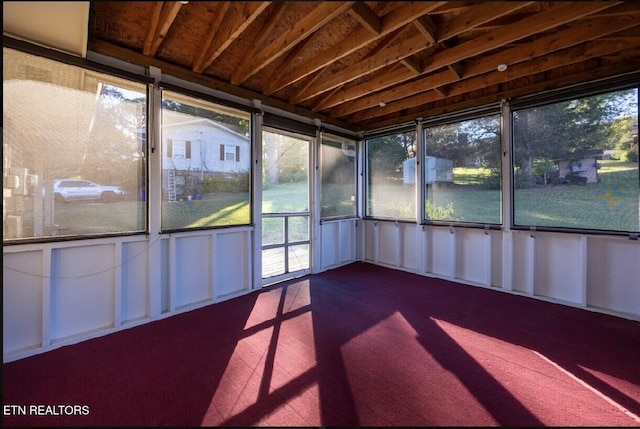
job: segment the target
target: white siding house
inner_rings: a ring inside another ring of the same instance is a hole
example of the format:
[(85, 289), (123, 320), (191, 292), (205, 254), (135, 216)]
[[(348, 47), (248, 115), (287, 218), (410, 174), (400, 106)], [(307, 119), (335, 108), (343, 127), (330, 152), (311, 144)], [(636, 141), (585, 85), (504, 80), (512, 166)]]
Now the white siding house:
[(162, 142), (163, 163), (164, 169), (179, 171), (204, 172), (247, 173), (250, 165), (250, 142), (248, 137), (234, 131), (212, 120), (165, 110), (163, 113)]

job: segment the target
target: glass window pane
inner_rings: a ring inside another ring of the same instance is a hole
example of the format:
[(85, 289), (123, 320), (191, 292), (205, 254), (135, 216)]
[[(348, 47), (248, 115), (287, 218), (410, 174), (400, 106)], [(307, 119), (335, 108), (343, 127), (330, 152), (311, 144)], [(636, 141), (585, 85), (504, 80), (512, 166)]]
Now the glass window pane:
[(283, 244), (284, 242), (284, 227), (285, 217), (262, 217), (262, 245)]
[(425, 197), (425, 211), (427, 220), (496, 224), (501, 224), (501, 158), (500, 125), (499, 114), (480, 118), (425, 128), (425, 147), (424, 174), (426, 190)]
[(415, 164), (416, 134), (414, 130), (370, 139), (366, 140), (367, 184), (367, 196), (366, 215), (372, 217), (405, 220), (416, 220), (415, 194), (416, 162)]
[(290, 216), (288, 219), (289, 235), (288, 239), (290, 243), (291, 242), (304, 241), (309, 240), (309, 216)]
[(309, 269), (310, 266), (309, 261), (309, 244), (302, 244), (288, 247), (288, 272), (293, 272), (301, 270)]
[(285, 247), (277, 247), (279, 248), (268, 249), (262, 250), (262, 277), (266, 278), (282, 274), (285, 272)]
[(163, 193), (162, 216), (162, 231), (198, 228), (250, 224), (250, 115), (244, 112), (168, 91), (163, 91), (162, 110), (162, 187)]
[(326, 219), (331, 218), (356, 216), (357, 202), (356, 194), (357, 180), (356, 145), (356, 141), (328, 134), (323, 132), (321, 146), (321, 218)]
[(630, 89), (513, 111), (513, 145), (514, 225), (541, 226), (630, 232), (639, 230), (640, 217), (638, 149), (638, 89)]
[(3, 173), (4, 177), (3, 216), (3, 242), (44, 238), (144, 232), (146, 228), (146, 136), (140, 131), (145, 129), (147, 105), (146, 85), (118, 78), (3, 47)]
[(262, 213), (309, 212), (309, 157), (310, 137), (286, 134), (282, 131), (265, 131), (263, 133), (263, 174)]

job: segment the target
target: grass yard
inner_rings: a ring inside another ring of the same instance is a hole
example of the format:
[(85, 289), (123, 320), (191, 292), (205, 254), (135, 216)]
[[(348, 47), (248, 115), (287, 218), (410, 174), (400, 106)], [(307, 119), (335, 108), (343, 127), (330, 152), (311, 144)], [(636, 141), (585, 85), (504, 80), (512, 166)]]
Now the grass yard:
[(640, 220), (639, 178), (638, 163), (630, 163), (608, 160), (598, 161), (602, 166), (598, 172), (599, 183), (588, 183), (584, 185), (549, 185), (528, 189), (518, 189), (515, 193), (515, 205), (514, 222), (518, 225), (551, 226), (624, 231), (638, 231)]
[[(547, 185), (515, 190), (514, 221), (516, 225), (566, 227), (623, 231), (639, 231), (640, 211), (638, 164), (603, 159), (598, 174), (599, 182), (582, 185)], [(455, 169), (454, 171), (454, 184), (446, 186), (430, 186), (427, 191), (428, 204), (427, 211), (432, 219), (437, 220), (501, 224), (501, 191), (484, 189), (479, 178), (489, 173), (481, 168)], [(56, 205), (54, 222), (57, 226), (59, 234), (82, 234), (144, 231), (146, 227), (146, 203), (142, 201), (123, 201), (112, 203), (98, 203), (80, 202)], [(251, 217), (248, 193), (217, 193), (205, 195), (202, 200), (163, 202), (162, 225), (164, 230), (249, 224)], [(373, 189), (372, 216), (412, 221), (415, 217), (415, 185), (403, 185), (401, 181), (389, 181), (384, 184), (376, 183)], [(306, 183), (286, 183), (263, 190), (263, 212), (300, 212), (310, 209)], [(352, 188), (345, 193), (338, 190), (326, 191), (325, 203), (340, 194), (334, 205), (348, 214), (353, 213)], [(283, 227), (280, 219), (265, 219), (263, 224), (268, 240), (281, 240)], [(297, 238), (308, 237), (308, 221), (305, 216), (291, 219), (291, 233)]]
[[(599, 182), (582, 185), (548, 185), (525, 189), (516, 189), (514, 197), (515, 206), (514, 221), (516, 225), (598, 229), (620, 231), (638, 231), (640, 227), (640, 209), (638, 164), (603, 159), (598, 174)], [(501, 191), (483, 189), (481, 177), (488, 177), (489, 170), (481, 168), (454, 168), (454, 184), (428, 186), (427, 192), (427, 211), (429, 218), (435, 220), (497, 224), (501, 224)], [(372, 198), (369, 202), (372, 216), (411, 221), (415, 218), (415, 187), (397, 180), (374, 184)]]

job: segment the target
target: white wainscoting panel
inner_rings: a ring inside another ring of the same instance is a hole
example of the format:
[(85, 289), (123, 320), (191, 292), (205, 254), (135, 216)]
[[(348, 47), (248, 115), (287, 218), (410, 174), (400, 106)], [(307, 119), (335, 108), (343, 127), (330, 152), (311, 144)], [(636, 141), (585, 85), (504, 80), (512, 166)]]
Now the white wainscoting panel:
[(116, 248), (120, 244), (114, 243), (100, 244), (61, 248), (52, 250), (51, 261), (51, 318), (50, 333), (51, 341), (62, 340), (89, 332), (114, 327), (115, 319), (115, 285), (121, 261), (116, 259)]
[(401, 236), (402, 239), (400, 244), (401, 252), (401, 267), (406, 270), (416, 272), (422, 270), (422, 253), (421, 228), (419, 225), (403, 223), (399, 224)]
[(582, 292), (584, 288), (583, 282), (584, 278), (582, 272), (585, 262), (582, 247), (582, 237), (578, 235), (542, 233), (537, 231), (535, 240), (534, 294), (576, 304), (583, 305)]
[(633, 315), (640, 321), (640, 241), (619, 237), (589, 237), (587, 251), (587, 291), (586, 295), (587, 305), (597, 308)]
[(438, 276), (449, 278), (455, 278), (456, 262), (453, 256), (456, 250), (456, 231), (447, 227), (433, 227), (431, 233), (431, 239), (429, 251), (431, 258), (431, 272)]
[(347, 220), (342, 220), (338, 222), (339, 228), (338, 232), (339, 252), (339, 258), (338, 263), (341, 265), (356, 261), (357, 233), (357, 224), (355, 219), (349, 219)]
[(214, 243), (215, 261), (213, 269), (214, 273), (214, 282), (213, 286), (216, 299), (223, 299), (224, 297), (237, 295), (247, 291), (251, 290), (252, 275), (251, 238), (251, 231), (248, 229), (225, 232), (219, 232), (215, 234)]
[(400, 228), (397, 222), (378, 222), (378, 260), (383, 264), (394, 267), (400, 267)]
[(175, 239), (175, 307), (179, 308), (212, 299), (213, 298), (210, 287), (211, 283), (211, 264), (212, 258), (210, 241), (212, 236), (208, 235), (183, 236)]
[(41, 347), (43, 339), (43, 290), (49, 288), (48, 267), (46, 273), (43, 269), (43, 251), (38, 250), (16, 253), (4, 253), (3, 261), (3, 354), (7, 354)]
[(530, 232), (526, 231), (512, 231), (512, 290), (532, 295), (533, 291), (534, 259), (535, 238), (531, 236)]
[(457, 252), (456, 277), (463, 280), (489, 286), (492, 266), (491, 256), (492, 258), (490, 235), (485, 234), (485, 230), (466, 228), (456, 228), (457, 246)]
[(121, 318), (123, 323), (141, 319), (149, 316), (149, 289), (148, 284), (149, 280), (148, 251), (148, 242), (141, 242), (123, 243), (122, 248), (122, 279), (121, 302)]

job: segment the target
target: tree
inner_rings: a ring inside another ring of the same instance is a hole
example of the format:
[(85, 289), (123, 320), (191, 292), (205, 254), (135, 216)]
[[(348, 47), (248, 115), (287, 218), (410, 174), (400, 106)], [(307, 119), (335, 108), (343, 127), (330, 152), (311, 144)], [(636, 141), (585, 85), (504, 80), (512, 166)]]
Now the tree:
[(612, 149), (615, 144), (614, 136), (615, 132), (614, 123), (629, 107), (629, 99), (635, 90), (627, 90), (587, 97), (519, 110), (513, 112), (514, 160), (516, 170), (523, 174), (531, 177), (535, 160), (581, 159), (588, 156), (596, 150)]
[(367, 152), (367, 157), (370, 171), (374, 170), (379, 174), (389, 177), (393, 177), (402, 176), (402, 163), (406, 160), (412, 157), (415, 152), (416, 134), (414, 131), (392, 134), (367, 140), (366, 144)]
[(234, 131), (247, 137), (249, 137), (249, 120), (247, 119), (232, 115), (228, 115), (217, 111), (213, 108), (208, 109), (208, 108), (197, 107), (192, 105), (175, 101), (167, 98), (163, 98), (162, 103), (162, 108), (190, 115), (195, 117), (208, 119), (224, 125)]

